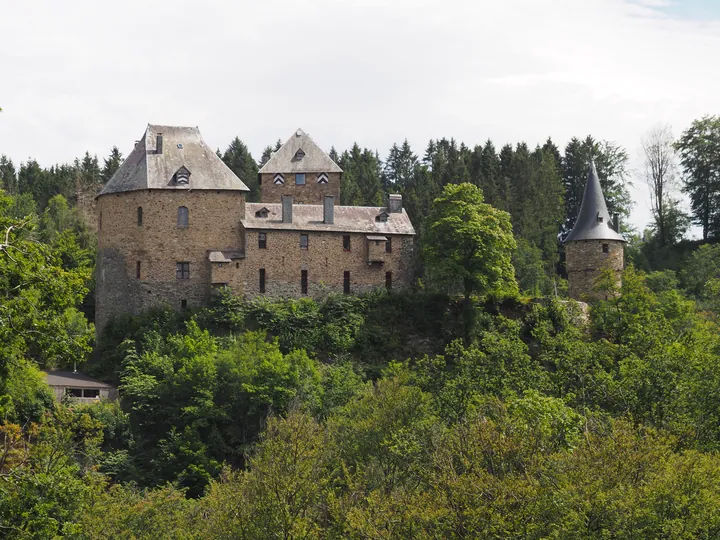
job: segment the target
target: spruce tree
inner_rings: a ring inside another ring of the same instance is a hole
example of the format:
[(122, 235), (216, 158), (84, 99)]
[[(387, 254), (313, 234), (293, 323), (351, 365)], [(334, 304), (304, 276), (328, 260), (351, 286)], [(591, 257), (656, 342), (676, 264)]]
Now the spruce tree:
[(0, 156), (0, 189), (1, 189), (11, 194), (15, 193), (17, 186), (17, 173), (14, 165), (11, 159), (4, 155)]
[(119, 168), (123, 160), (123, 157), (117, 146), (113, 146), (110, 155), (104, 161), (104, 165), (101, 174), (101, 179), (103, 184), (106, 184)]
[(258, 182), (258, 166), (245, 144), (236, 136), (223, 154), (221, 159), (248, 187), (250, 191), (248, 198), (249, 201), (258, 201), (260, 197), (260, 188)]

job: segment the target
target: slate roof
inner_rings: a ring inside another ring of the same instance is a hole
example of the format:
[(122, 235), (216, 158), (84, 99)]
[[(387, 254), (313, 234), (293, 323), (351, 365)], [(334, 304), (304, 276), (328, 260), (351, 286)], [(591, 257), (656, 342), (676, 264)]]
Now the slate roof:
[(594, 162), (591, 162), (588, 173), (588, 177), (579, 214), (572, 230), (566, 238), (565, 242), (585, 240), (612, 240), (625, 242), (624, 237), (612, 229), (612, 222), (601, 187)]
[[(144, 135), (100, 193), (102, 195), (113, 193), (150, 189), (234, 190), (249, 191), (247, 187), (222, 161), (203, 139), (197, 127), (162, 126), (148, 124)], [(175, 182), (175, 173), (183, 166), (190, 171), (189, 184), (179, 184)], [(162, 153), (157, 153), (157, 134), (162, 134), (163, 138)]]
[(212, 250), (208, 251), (208, 259), (210, 262), (223, 263), (227, 263), (233, 260), (238, 259), (245, 259), (245, 255), (244, 250), (228, 249), (226, 250)]
[[(248, 229), (347, 232), (351, 232), (382, 235), (393, 234), (414, 235), (415, 231), (405, 209), (397, 213), (389, 213), (386, 221), (376, 221), (375, 217), (387, 210), (385, 207), (334, 206), (334, 224), (327, 224), (323, 223), (323, 205), (293, 204), (293, 223), (282, 223), (282, 203), (246, 203), (246, 217), (241, 222)], [(270, 212), (267, 218), (256, 217), (254, 213), (263, 208), (267, 208)]]
[[(258, 172), (263, 174), (286, 173), (329, 173), (334, 172), (343, 173), (342, 169), (305, 133), (299, 128), (282, 147), (275, 152), (264, 166)], [(297, 150), (302, 150), (305, 156), (301, 159), (296, 159)]]
[(93, 378), (87, 375), (78, 372), (64, 371), (46, 371), (47, 385), (54, 386), (92, 388), (113, 388), (113, 386)]

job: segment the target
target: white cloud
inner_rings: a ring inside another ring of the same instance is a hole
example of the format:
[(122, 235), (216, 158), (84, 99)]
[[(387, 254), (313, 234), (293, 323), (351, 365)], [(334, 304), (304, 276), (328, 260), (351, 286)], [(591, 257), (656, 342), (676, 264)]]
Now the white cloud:
[[(43, 164), (69, 160), (87, 150), (105, 156), (114, 143), (127, 153), (148, 122), (199, 125), (210, 144), (223, 147), (237, 134), (258, 154), (264, 146), (302, 126), (323, 146), (347, 147), (354, 141), (384, 153), (392, 143), (407, 137), (420, 154), (430, 137), (452, 136), (470, 145), (492, 138), (497, 145), (524, 140), (533, 145), (551, 136), (562, 147), (570, 137), (591, 134), (623, 144), (634, 157), (642, 134), (658, 122), (670, 122), (679, 133), (692, 119), (720, 109), (720, 75), (712, 67), (720, 50), (719, 22), (676, 20), (657, 9), (668, 3), (661, 0), (518, 0), (490, 1), (326, 0), (247, 2), (132, 1), (116, 4), (86, 0), (59, 3), (52, 0), (7, 4), (0, 9), (0, 63), (5, 77), (0, 86), (0, 151), (19, 161), (33, 155)], [(633, 193), (638, 199), (633, 220), (639, 227), (650, 219), (639, 180)]]

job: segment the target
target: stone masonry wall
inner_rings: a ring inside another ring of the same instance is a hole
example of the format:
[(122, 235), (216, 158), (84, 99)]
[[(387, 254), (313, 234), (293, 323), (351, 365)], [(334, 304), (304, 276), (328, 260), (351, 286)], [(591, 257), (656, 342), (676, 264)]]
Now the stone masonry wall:
[(305, 185), (295, 185), (295, 173), (284, 173), (285, 184), (278, 185), (273, 182), (275, 174), (261, 174), (261, 202), (272, 203), (280, 203), (283, 195), (292, 195), (294, 203), (311, 204), (323, 204), (324, 195), (333, 195), (335, 204), (338, 205), (340, 201), (340, 173), (327, 173), (328, 179), (328, 184), (320, 184), (316, 181), (320, 173), (306, 173)]
[[(570, 242), (565, 245), (566, 257), (566, 267), (568, 275), (569, 296), (575, 300), (595, 299), (599, 296), (593, 289), (596, 279), (600, 276), (602, 269), (609, 268), (614, 271), (619, 285), (624, 267), (624, 243), (617, 241), (585, 240), (581, 241)], [(608, 253), (603, 253), (603, 244), (608, 244)]]
[[(188, 306), (204, 305), (209, 299), (211, 283), (210, 265), (206, 253), (212, 249), (241, 249), (243, 240), (240, 221), (244, 216), (244, 193), (235, 191), (146, 190), (100, 196), (97, 201), (98, 241), (96, 326), (100, 332), (111, 318), (121, 313), (136, 313), (149, 307), (166, 304), (178, 309), (184, 299)], [(190, 279), (176, 279), (176, 262), (190, 262)], [(189, 208), (188, 228), (177, 228), (177, 213), (180, 206)], [(137, 225), (137, 207), (143, 207), (142, 225)], [(136, 277), (138, 260), (140, 264), (140, 279)]]
[(245, 281), (242, 287), (247, 297), (259, 296), (259, 268), (265, 268), (266, 296), (301, 297), (301, 270), (308, 270), (308, 297), (321, 298), (332, 292), (343, 293), (345, 271), (350, 271), (351, 293), (357, 294), (385, 286), (386, 271), (392, 272), (392, 289), (407, 288), (412, 283), (413, 237), (408, 235), (386, 235), (392, 241), (392, 253), (386, 253), (385, 263), (367, 265), (368, 248), (365, 234), (351, 234), (351, 251), (343, 250), (343, 232), (309, 232), (308, 249), (300, 249), (300, 231), (289, 231), (267, 230), (267, 249), (258, 248), (258, 230), (247, 230), (245, 234), (246, 257), (239, 267), (245, 266)]

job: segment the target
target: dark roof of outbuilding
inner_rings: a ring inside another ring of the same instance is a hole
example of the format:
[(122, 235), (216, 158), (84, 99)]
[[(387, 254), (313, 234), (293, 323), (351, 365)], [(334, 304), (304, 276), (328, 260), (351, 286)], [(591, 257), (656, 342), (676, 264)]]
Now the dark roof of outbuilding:
[(566, 238), (565, 242), (585, 240), (612, 240), (625, 242), (624, 238), (611, 227), (611, 217), (608, 211), (594, 162), (590, 163), (587, 181), (579, 214), (572, 230)]
[[(341, 168), (305, 133), (299, 128), (283, 146), (274, 153), (259, 172), (263, 174), (284, 173), (318, 173), (343, 172)], [(302, 159), (295, 159), (299, 149), (304, 153)]]
[[(122, 192), (149, 189), (237, 190), (249, 191), (246, 185), (233, 173), (204, 141), (197, 127), (162, 126), (149, 124), (143, 136), (116, 172), (101, 191), (100, 195)], [(176, 183), (175, 174), (184, 166), (190, 173), (189, 183)], [(163, 138), (162, 153), (157, 152), (157, 137), (161, 133)]]
[(94, 388), (113, 388), (113, 386), (93, 378), (87, 375), (78, 372), (62, 371), (46, 371), (47, 380), (47, 384), (51, 386), (81, 387)]
[[(241, 222), (247, 229), (286, 230), (340, 232), (351, 232), (373, 234), (395, 234), (414, 235), (415, 231), (405, 210), (395, 213), (388, 213), (385, 207), (334, 206), (334, 224), (327, 224), (323, 222), (323, 205), (294, 204), (292, 208), (293, 223), (282, 223), (282, 203), (246, 203), (246, 217)], [(256, 211), (266, 207), (269, 211), (268, 217), (264, 218), (255, 216)], [(387, 221), (377, 221), (376, 217), (384, 212), (388, 214)]]

